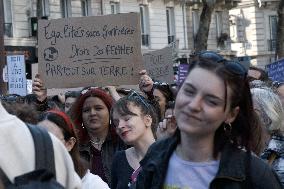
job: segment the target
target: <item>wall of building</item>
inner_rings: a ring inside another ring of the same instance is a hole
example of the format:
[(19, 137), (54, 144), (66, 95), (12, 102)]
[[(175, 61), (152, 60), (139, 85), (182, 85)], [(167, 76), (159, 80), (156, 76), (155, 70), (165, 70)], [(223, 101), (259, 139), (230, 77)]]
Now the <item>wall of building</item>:
[[(160, 49), (168, 45), (167, 32), (166, 9), (168, 7), (173, 7), (174, 9), (175, 33), (176, 37), (179, 41), (179, 48), (186, 56), (194, 49), (193, 42), (192, 13), (192, 7), (186, 7), (183, 13), (183, 7), (179, 0), (111, 0), (90, 0), (89, 16), (105, 14), (111, 14), (110, 2), (119, 2), (120, 8), (120, 13), (135, 12), (139, 12), (139, 4), (147, 4), (149, 7), (150, 43), (149, 47), (142, 47), (143, 51)], [(36, 46), (37, 41), (35, 37), (31, 37), (30, 17), (36, 17), (37, 13), (37, 0), (12, 0), (13, 18), (13, 26), (14, 34), (13, 38), (5, 38), (5, 45), (31, 46)], [(208, 50), (214, 50), (218, 49), (216, 31), (215, 15), (212, 15), (212, 18), (208, 40)], [(62, 15), (59, 0), (47, 0), (49, 3), (49, 10), (48, 19), (55, 19), (62, 18)], [(71, 17), (78, 17), (82, 16), (81, 1), (79, 0), (70, 0), (71, 4)], [(223, 32), (229, 33), (228, 12), (224, 11), (222, 16), (223, 18)], [(199, 7), (201, 13), (201, 7)]]
[(247, 0), (242, 0), (237, 8), (233, 9), (229, 11), (230, 19), (233, 24), (230, 25), (231, 37), (233, 41), (231, 45), (232, 50), (237, 52), (237, 56), (252, 56), (251, 64), (257, 66), (264, 68), (268, 64), (274, 61), (274, 52), (269, 50), (269, 45), (268, 41), (270, 38), (270, 33), (269, 16), (273, 15), (277, 15), (276, 8), (278, 1), (269, 1), (268, 4), (263, 2), (261, 7), (257, 4), (251, 1)]

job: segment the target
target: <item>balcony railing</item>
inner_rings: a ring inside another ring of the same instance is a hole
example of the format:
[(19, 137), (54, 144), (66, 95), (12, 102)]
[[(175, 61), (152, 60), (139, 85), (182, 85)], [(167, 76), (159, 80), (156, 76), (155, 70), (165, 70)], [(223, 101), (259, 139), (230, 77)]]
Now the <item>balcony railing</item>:
[(11, 37), (13, 37), (13, 30), (12, 23), (4, 23), (4, 36)]
[(275, 51), (276, 49), (276, 39), (269, 39), (268, 42), (268, 50), (271, 51)]

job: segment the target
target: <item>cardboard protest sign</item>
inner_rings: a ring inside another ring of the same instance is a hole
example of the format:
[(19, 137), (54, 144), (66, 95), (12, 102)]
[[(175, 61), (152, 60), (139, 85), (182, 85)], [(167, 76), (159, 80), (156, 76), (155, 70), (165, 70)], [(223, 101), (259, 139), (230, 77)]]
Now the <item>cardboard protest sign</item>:
[(141, 49), (141, 33), (138, 13), (129, 13), (125, 14), (121, 14), (90, 17), (71, 18), (51, 20), (39, 20), (39, 54), (39, 71), (45, 83), (47, 88), (66, 88), (90, 86), (116, 85), (123, 84), (137, 84), (140, 77), (138, 73), (143, 67)]
[(27, 86), (26, 77), (25, 62), (24, 55), (10, 55), (12, 56), (7, 56), (8, 77), (9, 94), (17, 94), (23, 96), (25, 96), (27, 93)]
[(167, 47), (160, 50), (158, 50), (150, 52), (143, 54), (143, 59), (147, 72), (152, 79), (170, 83), (170, 84), (174, 82), (173, 60), (172, 52), (173, 50), (171, 47)]
[(273, 81), (284, 82), (284, 59), (280, 59), (282, 60), (279, 60), (266, 66), (267, 72), (268, 70), (268, 75)]

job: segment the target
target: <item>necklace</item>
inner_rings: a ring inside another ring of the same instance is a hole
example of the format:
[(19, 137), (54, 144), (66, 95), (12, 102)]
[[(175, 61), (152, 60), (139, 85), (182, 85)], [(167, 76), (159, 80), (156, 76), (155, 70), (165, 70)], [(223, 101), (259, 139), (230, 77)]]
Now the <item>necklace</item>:
[(91, 139), (90, 140), (91, 144), (94, 145), (102, 145), (104, 142), (104, 140), (100, 140), (100, 138), (96, 138), (96, 140), (95, 141)]

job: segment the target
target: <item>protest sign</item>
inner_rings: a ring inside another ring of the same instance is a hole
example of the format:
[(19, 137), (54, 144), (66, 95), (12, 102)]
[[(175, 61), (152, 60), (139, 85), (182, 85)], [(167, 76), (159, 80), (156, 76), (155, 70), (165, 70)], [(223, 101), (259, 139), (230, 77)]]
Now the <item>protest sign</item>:
[(9, 56), (8, 54), (7, 58), (8, 76), (9, 95), (10, 94), (17, 94), (23, 96), (25, 96), (27, 93), (26, 70), (25, 72), (25, 62), (24, 55), (13, 55)]
[(173, 54), (172, 56), (173, 48), (169, 47), (167, 47), (160, 50), (158, 50), (150, 52), (143, 54), (143, 59), (147, 72), (152, 79), (170, 83), (170, 84), (174, 82), (173, 60)]
[(178, 79), (177, 84), (180, 85), (181, 85), (186, 78), (188, 74), (188, 72), (189, 64), (180, 64), (178, 67)]
[(51, 20), (39, 20), (39, 72), (43, 79), (47, 88), (66, 88), (90, 86), (116, 85), (123, 84), (137, 84), (140, 77), (138, 73), (143, 67), (141, 49), (141, 33), (138, 13), (127, 13), (121, 14), (90, 17), (70, 18)]
[(273, 81), (284, 82), (284, 59), (280, 59), (282, 60), (279, 60), (266, 66), (266, 70), (268, 71), (268, 75)]

